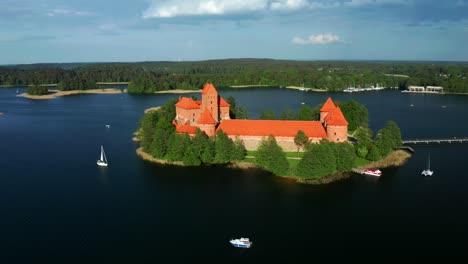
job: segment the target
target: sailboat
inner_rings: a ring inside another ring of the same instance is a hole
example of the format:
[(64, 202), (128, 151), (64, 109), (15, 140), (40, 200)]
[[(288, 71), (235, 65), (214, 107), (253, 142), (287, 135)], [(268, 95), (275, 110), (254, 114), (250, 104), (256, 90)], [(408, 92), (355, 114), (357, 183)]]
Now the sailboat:
[(103, 146), (101, 144), (101, 153), (100, 158), (101, 159), (97, 160), (97, 165), (107, 167), (108, 165), (107, 159), (105, 154)]
[(432, 176), (433, 172), (433, 171), (430, 170), (430, 155), (428, 155), (428, 167), (425, 171), (424, 169), (421, 174), (425, 176)]

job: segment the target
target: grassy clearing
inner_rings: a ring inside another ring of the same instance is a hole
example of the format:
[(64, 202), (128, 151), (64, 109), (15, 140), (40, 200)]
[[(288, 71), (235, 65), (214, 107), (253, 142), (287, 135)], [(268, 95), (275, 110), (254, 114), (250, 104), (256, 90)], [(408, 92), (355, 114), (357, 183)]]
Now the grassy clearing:
[[(302, 158), (304, 154), (304, 152), (298, 152), (300, 153), (294, 152), (285, 152), (287, 158), (292, 157), (292, 158), (296, 158), (298, 157)], [(256, 156), (257, 151), (247, 151), (247, 156)]]

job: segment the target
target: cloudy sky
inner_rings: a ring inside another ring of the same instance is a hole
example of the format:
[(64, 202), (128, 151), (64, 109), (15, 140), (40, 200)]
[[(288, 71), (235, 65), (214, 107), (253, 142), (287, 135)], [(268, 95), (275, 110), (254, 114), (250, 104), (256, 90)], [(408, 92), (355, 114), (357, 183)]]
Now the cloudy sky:
[(468, 61), (468, 0), (79, 0), (0, 0), (0, 64), (52, 62), (65, 62), (187, 60), (198, 60), (232, 58), (264, 58), (308, 60), (421, 60)]

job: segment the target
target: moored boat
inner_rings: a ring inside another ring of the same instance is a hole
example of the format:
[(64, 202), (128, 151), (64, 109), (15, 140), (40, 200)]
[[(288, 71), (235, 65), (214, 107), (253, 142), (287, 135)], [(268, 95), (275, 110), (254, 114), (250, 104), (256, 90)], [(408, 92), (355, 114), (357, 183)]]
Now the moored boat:
[(362, 173), (367, 175), (376, 176), (378, 177), (382, 175), (382, 172), (378, 169), (366, 168), (368, 169), (365, 169)]
[(252, 242), (248, 239), (250, 238), (242, 238), (238, 239), (234, 239), (230, 240), (231, 245), (235, 246), (233, 247), (246, 248), (250, 248), (252, 244)]

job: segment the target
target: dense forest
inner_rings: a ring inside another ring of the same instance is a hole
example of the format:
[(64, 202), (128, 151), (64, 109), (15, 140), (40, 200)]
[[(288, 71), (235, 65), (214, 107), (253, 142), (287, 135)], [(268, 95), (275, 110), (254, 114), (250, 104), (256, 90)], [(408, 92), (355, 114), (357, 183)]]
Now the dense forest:
[(43, 84), (58, 84), (59, 90), (91, 89), (96, 87), (96, 82), (129, 82), (129, 93), (150, 93), (161, 90), (184, 89), (200, 89), (207, 82), (212, 82), (218, 87), (224, 87), (236, 85), (298, 86), (334, 91), (340, 91), (348, 87), (367, 87), (372, 86), (397, 87), (404, 90), (408, 85), (428, 85), (443, 86), (446, 92), (468, 93), (468, 63), (442, 62), (337, 61), (301, 61), (258, 59), (228, 59), (218, 60), (187, 62), (163, 62), (111, 63), (94, 63), (40, 64), (5, 66), (0, 67), (0, 85), (8, 85), (19, 86)]

